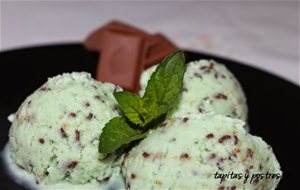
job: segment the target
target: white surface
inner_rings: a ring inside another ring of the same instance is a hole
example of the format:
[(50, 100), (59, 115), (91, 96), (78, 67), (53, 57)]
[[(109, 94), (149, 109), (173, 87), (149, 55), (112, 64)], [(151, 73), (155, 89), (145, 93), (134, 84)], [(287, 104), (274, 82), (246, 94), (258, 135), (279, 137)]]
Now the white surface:
[(160, 32), (165, 34), (179, 46), (183, 48), (212, 53), (242, 61), (243, 63), (264, 69), (283, 77), (299, 85), (299, 75), (300, 71), (299, 64), (299, 1), (276, 2), (272, 1), (250, 1), (178, 2), (114, 2), (78, 1), (68, 2), (56, 1), (12, 2), (1, 0), (1, 51), (17, 48), (47, 44), (83, 41), (86, 36), (94, 29), (113, 19), (118, 19), (137, 26), (151, 32)]

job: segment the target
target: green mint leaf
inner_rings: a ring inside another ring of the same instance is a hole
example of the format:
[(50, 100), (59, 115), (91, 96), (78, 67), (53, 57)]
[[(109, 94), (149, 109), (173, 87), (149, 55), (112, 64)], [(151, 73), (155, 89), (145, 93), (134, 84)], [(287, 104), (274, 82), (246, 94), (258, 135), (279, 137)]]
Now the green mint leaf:
[[(161, 115), (167, 113), (174, 104), (182, 91), (184, 72), (185, 74), (186, 68), (183, 51), (179, 50), (168, 56), (158, 66), (148, 82), (144, 96), (143, 100), (148, 107), (155, 107), (156, 110), (152, 110), (156, 117)], [(152, 104), (157, 104), (156, 105), (149, 106)]]
[(122, 92), (117, 92), (113, 94), (118, 103), (121, 110), (128, 119), (133, 123), (139, 126), (143, 126), (145, 122), (144, 118), (142, 114), (143, 110), (143, 103), (142, 99), (138, 96), (129, 92), (124, 91)]
[(116, 117), (112, 119), (111, 119), (105, 126), (100, 136), (99, 148), (99, 152), (105, 154), (110, 153), (116, 150), (123, 145), (126, 144), (130, 143), (132, 141), (137, 140), (142, 138), (146, 135), (145, 134), (141, 134), (139, 131), (132, 128), (127, 124), (125, 119), (121, 117)]
[(183, 52), (181, 51), (177, 51), (164, 59), (160, 65), (158, 66), (148, 82), (144, 96), (142, 98), (136, 95), (126, 91), (114, 93), (114, 96), (118, 103), (120, 108), (124, 115), (123, 117), (115, 117), (106, 124), (100, 136), (99, 149), (99, 153), (110, 153), (131, 142), (145, 137), (151, 128), (153, 128), (163, 121), (170, 110), (177, 102), (179, 96), (182, 91), (183, 82), (183, 78), (186, 68)]

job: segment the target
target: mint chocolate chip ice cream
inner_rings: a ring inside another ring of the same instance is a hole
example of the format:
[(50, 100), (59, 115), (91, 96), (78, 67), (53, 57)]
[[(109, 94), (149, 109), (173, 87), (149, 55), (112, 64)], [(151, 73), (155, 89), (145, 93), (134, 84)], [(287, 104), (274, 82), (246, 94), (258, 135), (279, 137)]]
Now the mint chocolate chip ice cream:
[[(143, 140), (126, 155), (123, 163), (122, 170), (126, 183), (127, 189), (216, 189), (220, 190), (231, 189), (245, 189), (249, 190), (260, 189), (275, 189), (279, 182), (281, 174), (280, 166), (270, 146), (265, 143), (260, 137), (252, 136), (243, 129), (244, 121), (210, 113), (208, 114), (186, 115), (183, 117), (175, 117), (165, 121), (156, 129), (150, 132), (148, 136)], [(215, 176), (216, 172), (219, 174), (227, 174), (231, 172), (238, 174), (245, 175), (249, 174), (249, 178), (244, 184), (244, 178), (238, 179), (226, 179), (220, 183), (221, 179)], [(253, 174), (275, 174), (275, 178), (258, 177), (252, 178)]]
[(99, 136), (105, 124), (112, 118), (119, 115), (112, 92), (121, 90), (119, 87), (112, 84), (98, 82), (91, 78), (90, 74), (84, 73), (72, 73), (60, 75), (51, 78), (24, 101), (17, 112), (10, 129), (9, 138), (10, 155), (13, 162), (19, 167), (34, 175), (38, 183), (47, 184), (54, 184), (62, 182), (73, 184), (84, 184), (93, 181), (106, 181), (112, 174), (112, 169), (114, 160), (116, 156), (112, 154), (108, 156), (98, 153)]
[[(179, 116), (183, 113), (198, 113), (213, 112), (235, 118), (241, 119), (245, 121), (247, 120), (248, 109), (246, 103), (246, 98), (244, 93), (240, 84), (234, 76), (225, 66), (214, 61), (203, 60), (187, 63), (187, 69), (184, 78), (183, 91), (178, 106), (173, 111), (172, 116)], [(143, 94), (148, 81), (157, 66), (153, 66), (143, 72), (140, 80), (141, 94)]]

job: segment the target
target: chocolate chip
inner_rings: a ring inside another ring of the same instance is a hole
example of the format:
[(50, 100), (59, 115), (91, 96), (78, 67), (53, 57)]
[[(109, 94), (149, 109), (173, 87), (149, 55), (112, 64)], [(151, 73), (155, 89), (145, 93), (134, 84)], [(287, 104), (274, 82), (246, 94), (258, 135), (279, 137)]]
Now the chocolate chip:
[(198, 73), (194, 73), (194, 77), (198, 78), (202, 78), (202, 76)]
[(210, 159), (215, 159), (216, 158), (216, 154), (214, 153), (212, 153), (210, 157)]
[(130, 188), (131, 186), (129, 182), (126, 183), (127, 188)]
[(203, 73), (210, 73), (213, 69), (214, 66), (213, 63), (209, 63), (211, 64), (208, 66), (203, 66), (199, 68), (205, 72)]
[(186, 123), (189, 119), (190, 118), (184, 117), (183, 120), (184, 123)]
[(106, 177), (104, 178), (99, 180), (99, 179), (96, 180), (100, 183), (102, 183), (107, 182), (110, 178), (111, 177)]
[(170, 142), (175, 142), (176, 141), (176, 137), (175, 139), (174, 137), (170, 139)]
[(76, 130), (75, 131), (75, 140), (78, 141), (80, 140), (80, 131)]
[(135, 179), (136, 177), (136, 175), (132, 173), (131, 175), (131, 179)]
[(52, 89), (47, 87), (46, 87), (42, 87), (41, 86), (40, 91), (50, 91)]
[(44, 144), (45, 140), (42, 138), (40, 138), (39, 141), (41, 144)]
[(246, 157), (248, 158), (250, 158), (248, 157), (253, 158), (253, 153), (255, 152), (251, 149), (249, 148), (247, 149), (247, 153)]
[(151, 155), (149, 153), (145, 152), (143, 152), (143, 157), (145, 158), (147, 158)]
[(75, 161), (71, 162), (68, 166), (67, 165), (68, 169), (73, 169), (77, 166), (78, 162), (79, 161)]
[(60, 130), (62, 138), (67, 138), (67, 135), (64, 129), (62, 127)]
[(89, 101), (88, 103), (87, 101), (85, 104), (85, 107), (89, 107), (90, 105)]
[(94, 98), (103, 102), (104, 104), (105, 101), (98, 95), (97, 94)]
[(234, 145), (238, 144), (239, 140), (237, 136), (236, 135), (232, 136), (234, 137)]
[(44, 173), (45, 176), (48, 176), (49, 174), (48, 170), (47, 172), (46, 170)]
[(180, 159), (189, 159), (189, 154), (185, 153), (184, 153), (180, 155)]
[(250, 165), (252, 166), (249, 166), (248, 170), (249, 168), (249, 170), (253, 169), (253, 165)]
[(222, 143), (227, 140), (231, 139), (231, 136), (229, 135), (225, 135), (223, 136), (219, 139), (219, 143)]
[(217, 80), (218, 78), (218, 73), (215, 73), (214, 76)]
[(94, 115), (91, 113), (89, 113), (87, 117), (86, 118), (86, 119), (91, 120), (92, 119)]
[(207, 137), (209, 139), (214, 137), (215, 136), (211, 133), (210, 133), (206, 135), (206, 139)]
[(263, 165), (259, 164), (259, 170), (262, 170), (262, 166)]
[(21, 165), (17, 163), (17, 165), (20, 169), (25, 170), (25, 169), (26, 168)]
[(162, 123), (161, 122), (160, 127), (164, 128), (162, 127), (165, 127), (168, 123), (166, 121)]
[(69, 114), (70, 117), (75, 118), (77, 116), (76, 113), (73, 112)]
[(214, 98), (218, 99), (222, 99), (227, 100), (228, 99), (227, 96), (221, 93), (218, 94), (214, 96), (216, 97)]

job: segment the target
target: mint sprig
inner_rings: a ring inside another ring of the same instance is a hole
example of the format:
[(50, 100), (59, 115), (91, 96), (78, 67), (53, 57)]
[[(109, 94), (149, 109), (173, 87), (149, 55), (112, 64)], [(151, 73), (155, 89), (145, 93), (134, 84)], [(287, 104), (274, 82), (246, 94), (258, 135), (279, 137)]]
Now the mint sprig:
[(114, 93), (114, 96), (118, 103), (123, 115), (122, 117), (116, 117), (110, 120), (105, 126), (100, 136), (99, 148), (99, 152), (107, 154), (112, 152), (124, 145), (126, 145), (133, 141), (143, 138), (146, 136), (148, 130), (155, 127), (164, 120), (167, 114), (176, 103), (179, 96), (182, 91), (183, 81), (183, 77), (186, 70), (186, 67), (184, 59), (184, 55), (182, 51), (178, 50), (165, 58), (157, 67), (155, 71), (151, 76), (150, 80), (149, 80), (143, 97), (141, 97), (126, 91)]
[(155, 112), (156, 110), (156, 117), (163, 114), (167, 113), (173, 105), (179, 96), (182, 90), (183, 82), (183, 77), (186, 70), (186, 66), (184, 62), (184, 56), (182, 51), (177, 51), (170, 56), (166, 57), (161, 64), (157, 67), (155, 71), (151, 76), (146, 88), (145, 93), (143, 97), (144, 102), (147, 102), (147, 105), (152, 104), (152, 106), (156, 107)]
[(121, 91), (123, 92), (117, 92), (113, 94), (115, 98), (119, 104), (119, 107), (122, 111), (126, 118), (127, 118), (133, 123), (138, 126), (143, 126), (145, 122), (143, 115), (143, 102), (142, 98), (136, 95), (126, 91)]
[(112, 119), (105, 125), (105, 126), (102, 133), (103, 135), (100, 136), (99, 151), (99, 152), (104, 153), (109, 153), (117, 149), (124, 144), (126, 144), (130, 143), (130, 142), (144, 137), (144, 134), (132, 128), (127, 124), (126, 120), (122, 117), (116, 117)]

